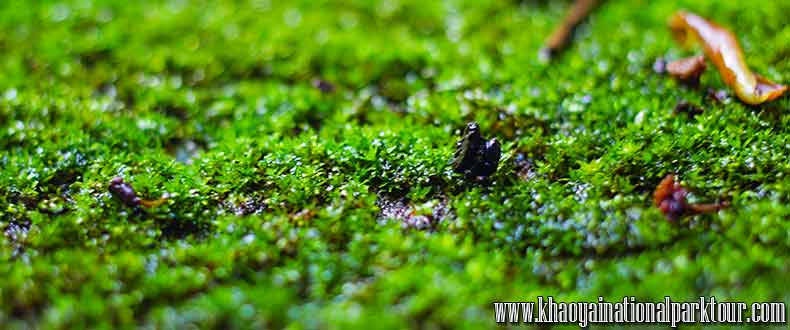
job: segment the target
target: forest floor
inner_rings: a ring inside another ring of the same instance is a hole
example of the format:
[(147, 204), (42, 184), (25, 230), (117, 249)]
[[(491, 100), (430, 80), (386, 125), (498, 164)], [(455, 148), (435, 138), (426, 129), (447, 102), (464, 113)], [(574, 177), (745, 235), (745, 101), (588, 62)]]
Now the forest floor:
[[(493, 301), (534, 301), (538, 295), (568, 301), (637, 297), (641, 300), (696, 300), (703, 295), (731, 301), (790, 301), (790, 96), (758, 106), (747, 106), (731, 95), (717, 100), (709, 92), (727, 88), (711, 67), (693, 89), (654, 71), (654, 62), (695, 54), (674, 42), (666, 22), (676, 10), (686, 9), (712, 19), (735, 33), (752, 68), (773, 81), (790, 82), (790, 1), (609, 1), (598, 7), (580, 27), (570, 47), (548, 63), (539, 59), (538, 50), (571, 4), (563, 1), (177, 1), (62, 1), (3, 1), (0, 5), (0, 230), (0, 328), (93, 329), (158, 328), (419, 329), (494, 328)], [(495, 173), (484, 180), (469, 180), (453, 172), (451, 164), (456, 144), (468, 122), (477, 122), (483, 135), (501, 142), (502, 155)], [(691, 202), (729, 202), (722, 211), (668, 221), (653, 202), (653, 190), (667, 174), (675, 174), (688, 190)], [(117, 175), (133, 187), (140, 199), (168, 198), (157, 207), (130, 206), (107, 189)], [(704, 110), (694, 117), (672, 112), (683, 99)]]

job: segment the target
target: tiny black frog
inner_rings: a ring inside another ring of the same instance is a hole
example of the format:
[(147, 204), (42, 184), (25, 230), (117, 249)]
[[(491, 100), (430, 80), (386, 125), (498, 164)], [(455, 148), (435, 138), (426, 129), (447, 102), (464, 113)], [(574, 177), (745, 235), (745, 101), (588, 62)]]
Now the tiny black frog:
[(455, 172), (463, 174), (468, 178), (479, 178), (483, 179), (493, 174), (497, 168), (501, 154), (501, 148), (500, 144), (496, 139), (486, 140), (482, 137), (479, 127), (477, 123), (472, 122), (467, 125), (463, 133), (462, 139), (456, 143), (456, 148), (452, 162), (452, 165)]

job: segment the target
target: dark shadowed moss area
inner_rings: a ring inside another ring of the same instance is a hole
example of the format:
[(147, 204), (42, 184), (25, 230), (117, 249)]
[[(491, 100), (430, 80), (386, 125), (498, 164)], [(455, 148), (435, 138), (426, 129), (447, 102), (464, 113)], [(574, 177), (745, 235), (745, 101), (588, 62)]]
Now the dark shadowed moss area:
[[(643, 300), (692, 300), (707, 294), (725, 300), (790, 302), (790, 97), (755, 108), (731, 99), (720, 104), (706, 97), (705, 89), (725, 87), (713, 69), (703, 75), (700, 90), (688, 89), (652, 71), (656, 58), (692, 55), (674, 44), (665, 23), (670, 14), (683, 7), (722, 23), (737, 34), (752, 67), (773, 81), (790, 82), (790, 1), (609, 1), (595, 11), (570, 48), (548, 66), (537, 61), (541, 43), (568, 8), (569, 2), (541, 1), (95, 1), (1, 1), (0, 8), (0, 227), (4, 232), (0, 253), (0, 329), (141, 328), (437, 329), (494, 328), (492, 302), (530, 300), (545, 294), (563, 300), (621, 299), (628, 294)], [(451, 171), (450, 162), (461, 131), (468, 121), (479, 121), (483, 134), (503, 143), (498, 171), (486, 182), (468, 182)], [(652, 204), (652, 190), (665, 175), (675, 172), (692, 193), (692, 201), (730, 200), (731, 208), (670, 223)], [(441, 219), (426, 231), (402, 227), (399, 220), (380, 217), (382, 200), (400, 200), (419, 215), (443, 207)], [(127, 207), (107, 191), (110, 179), (122, 175), (144, 199), (170, 195), (168, 203), (152, 209)], [(705, 112), (692, 118), (671, 112), (680, 99), (699, 105)], [(327, 94), (313, 86), (319, 78), (335, 89)]]

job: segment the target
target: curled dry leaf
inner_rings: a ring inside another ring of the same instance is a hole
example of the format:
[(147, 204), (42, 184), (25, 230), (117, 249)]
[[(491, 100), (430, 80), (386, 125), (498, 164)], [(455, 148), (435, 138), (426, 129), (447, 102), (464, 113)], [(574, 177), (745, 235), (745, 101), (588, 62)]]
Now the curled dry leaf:
[(666, 70), (671, 76), (680, 81), (690, 85), (698, 85), (700, 77), (705, 70), (707, 66), (703, 55), (699, 55), (672, 61), (666, 65)]
[(669, 24), (675, 38), (682, 44), (688, 44), (692, 41), (699, 42), (703, 47), (706, 56), (717, 68), (724, 82), (732, 89), (739, 99), (748, 104), (755, 105), (776, 99), (787, 91), (787, 86), (772, 82), (752, 72), (745, 61), (743, 53), (734, 35), (727, 30), (713, 22), (692, 13), (682, 11), (673, 15)]
[(548, 60), (557, 54), (567, 46), (575, 30), (578, 26), (600, 2), (599, 0), (576, 0), (571, 7), (561, 23), (555, 29), (546, 41), (539, 54), (541, 59)]
[(653, 197), (655, 206), (660, 209), (663, 214), (671, 221), (675, 221), (685, 215), (690, 215), (704, 213), (711, 213), (716, 212), (729, 205), (726, 203), (697, 204), (689, 204), (687, 200), (688, 191), (676, 180), (675, 176), (670, 174), (665, 177), (658, 185), (655, 190)]

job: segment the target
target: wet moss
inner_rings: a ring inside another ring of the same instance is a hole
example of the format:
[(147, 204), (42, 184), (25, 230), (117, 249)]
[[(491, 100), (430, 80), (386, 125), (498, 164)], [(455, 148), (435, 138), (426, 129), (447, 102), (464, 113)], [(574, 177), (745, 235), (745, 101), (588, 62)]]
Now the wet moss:
[[(691, 55), (674, 45), (665, 22), (681, 6), (729, 26), (738, 36), (752, 66), (773, 81), (788, 82), (790, 69), (785, 1), (762, 4), (702, 1), (633, 3), (609, 0), (594, 11), (563, 54), (544, 65), (535, 54), (568, 7), (568, 2), (498, 1), (302, 3), (275, 1), (233, 2), (8, 1), (0, 3), (0, 156), (0, 328), (340, 328), (492, 328), (490, 302), (529, 300), (540, 294), (566, 300), (633, 295), (645, 299), (689, 299), (714, 294), (718, 299), (787, 301), (790, 195), (790, 98), (752, 108), (716, 92), (727, 87), (711, 70), (700, 76), (700, 89), (691, 89), (653, 71), (654, 60)], [(500, 166), (483, 184), (467, 184), (449, 166), (460, 130), (469, 121), (478, 121), (485, 136), (501, 142)], [(667, 222), (653, 203), (653, 188), (670, 173), (682, 173), (689, 203), (729, 200), (730, 208)], [(397, 196), (418, 218), (445, 214), (427, 230), (404, 230), (399, 221), (382, 221), (381, 196)], [(170, 201), (155, 208), (129, 208), (107, 191), (108, 182), (117, 175), (134, 184), (135, 192), (150, 199), (167, 194)], [(680, 99), (705, 108), (692, 119), (671, 113)], [(327, 93), (315, 79), (332, 83), (334, 91)]]

